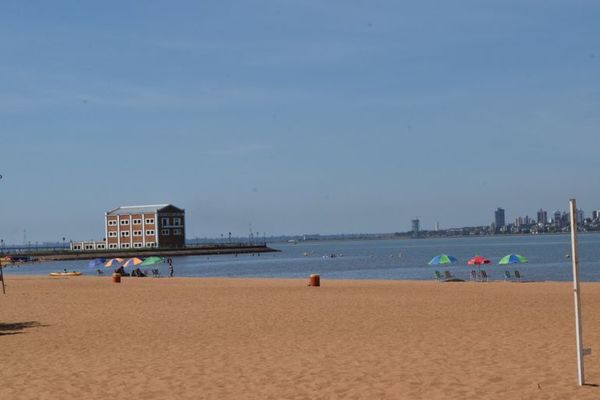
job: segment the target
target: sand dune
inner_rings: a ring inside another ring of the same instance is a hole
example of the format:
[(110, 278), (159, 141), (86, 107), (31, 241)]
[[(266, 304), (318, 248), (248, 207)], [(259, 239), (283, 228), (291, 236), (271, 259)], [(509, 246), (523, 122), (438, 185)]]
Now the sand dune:
[[(325, 276), (320, 288), (307, 288), (304, 280), (178, 279), (124, 278), (122, 284), (112, 284), (109, 278), (84, 277), (64, 279), (8, 276), (7, 296), (0, 296), (1, 399), (408, 399), (599, 399), (600, 388), (593, 386), (577, 387), (572, 292), (569, 283), (471, 283), (445, 284), (430, 282), (370, 281), (328, 281)], [(582, 285), (585, 344), (600, 352), (600, 284)], [(594, 356), (586, 357), (587, 381), (600, 385), (600, 370)]]

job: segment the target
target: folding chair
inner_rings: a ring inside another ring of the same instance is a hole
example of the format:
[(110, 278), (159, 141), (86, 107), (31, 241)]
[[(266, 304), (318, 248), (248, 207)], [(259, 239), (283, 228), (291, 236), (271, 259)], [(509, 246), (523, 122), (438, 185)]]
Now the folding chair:
[(522, 276), (521, 275), (519, 271), (517, 270), (515, 270), (514, 273), (515, 278), (519, 281), (521, 281)]
[(485, 270), (481, 270), (482, 281), (487, 282), (488, 280), (488, 276), (486, 271)]

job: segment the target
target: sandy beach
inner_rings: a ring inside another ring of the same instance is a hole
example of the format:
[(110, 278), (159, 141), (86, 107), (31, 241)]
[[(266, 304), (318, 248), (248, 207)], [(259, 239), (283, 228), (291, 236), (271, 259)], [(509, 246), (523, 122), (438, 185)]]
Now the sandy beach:
[[(305, 280), (167, 278), (124, 278), (121, 284), (113, 284), (109, 277), (62, 278), (7, 276), (7, 295), (0, 295), (1, 399), (412, 399), (599, 399), (600, 370), (594, 354), (586, 358), (587, 387), (577, 387), (572, 289), (569, 283), (448, 283), (405, 281), (334, 281), (323, 279), (321, 288), (307, 288)], [(600, 350), (600, 284), (582, 284), (585, 345)]]

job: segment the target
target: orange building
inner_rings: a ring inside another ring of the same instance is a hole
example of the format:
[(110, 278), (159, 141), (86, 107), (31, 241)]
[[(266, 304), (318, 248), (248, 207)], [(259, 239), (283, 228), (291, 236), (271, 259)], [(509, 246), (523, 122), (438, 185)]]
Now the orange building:
[(169, 204), (160, 205), (123, 206), (105, 213), (105, 233), (107, 249), (146, 248), (158, 247), (163, 248), (185, 248), (185, 210)]

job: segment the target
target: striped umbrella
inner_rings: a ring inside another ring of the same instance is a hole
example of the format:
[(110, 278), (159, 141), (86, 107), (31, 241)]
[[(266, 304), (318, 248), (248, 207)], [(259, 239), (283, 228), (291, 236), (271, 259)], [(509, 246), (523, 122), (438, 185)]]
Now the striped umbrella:
[(511, 254), (504, 256), (499, 262), (499, 264), (504, 265), (508, 264), (527, 263), (528, 261), (526, 258), (518, 254)]
[(123, 267), (137, 266), (138, 265), (142, 263), (143, 261), (142, 259), (135, 257), (127, 260), (123, 265)]
[(120, 264), (125, 260), (121, 258), (114, 258), (109, 260), (104, 264), (104, 266), (109, 268), (112, 267), (120, 266)]
[(431, 265), (435, 265), (450, 264), (457, 262), (457, 261), (456, 257), (447, 255), (445, 254), (440, 254), (431, 259), (431, 261), (427, 264)]

